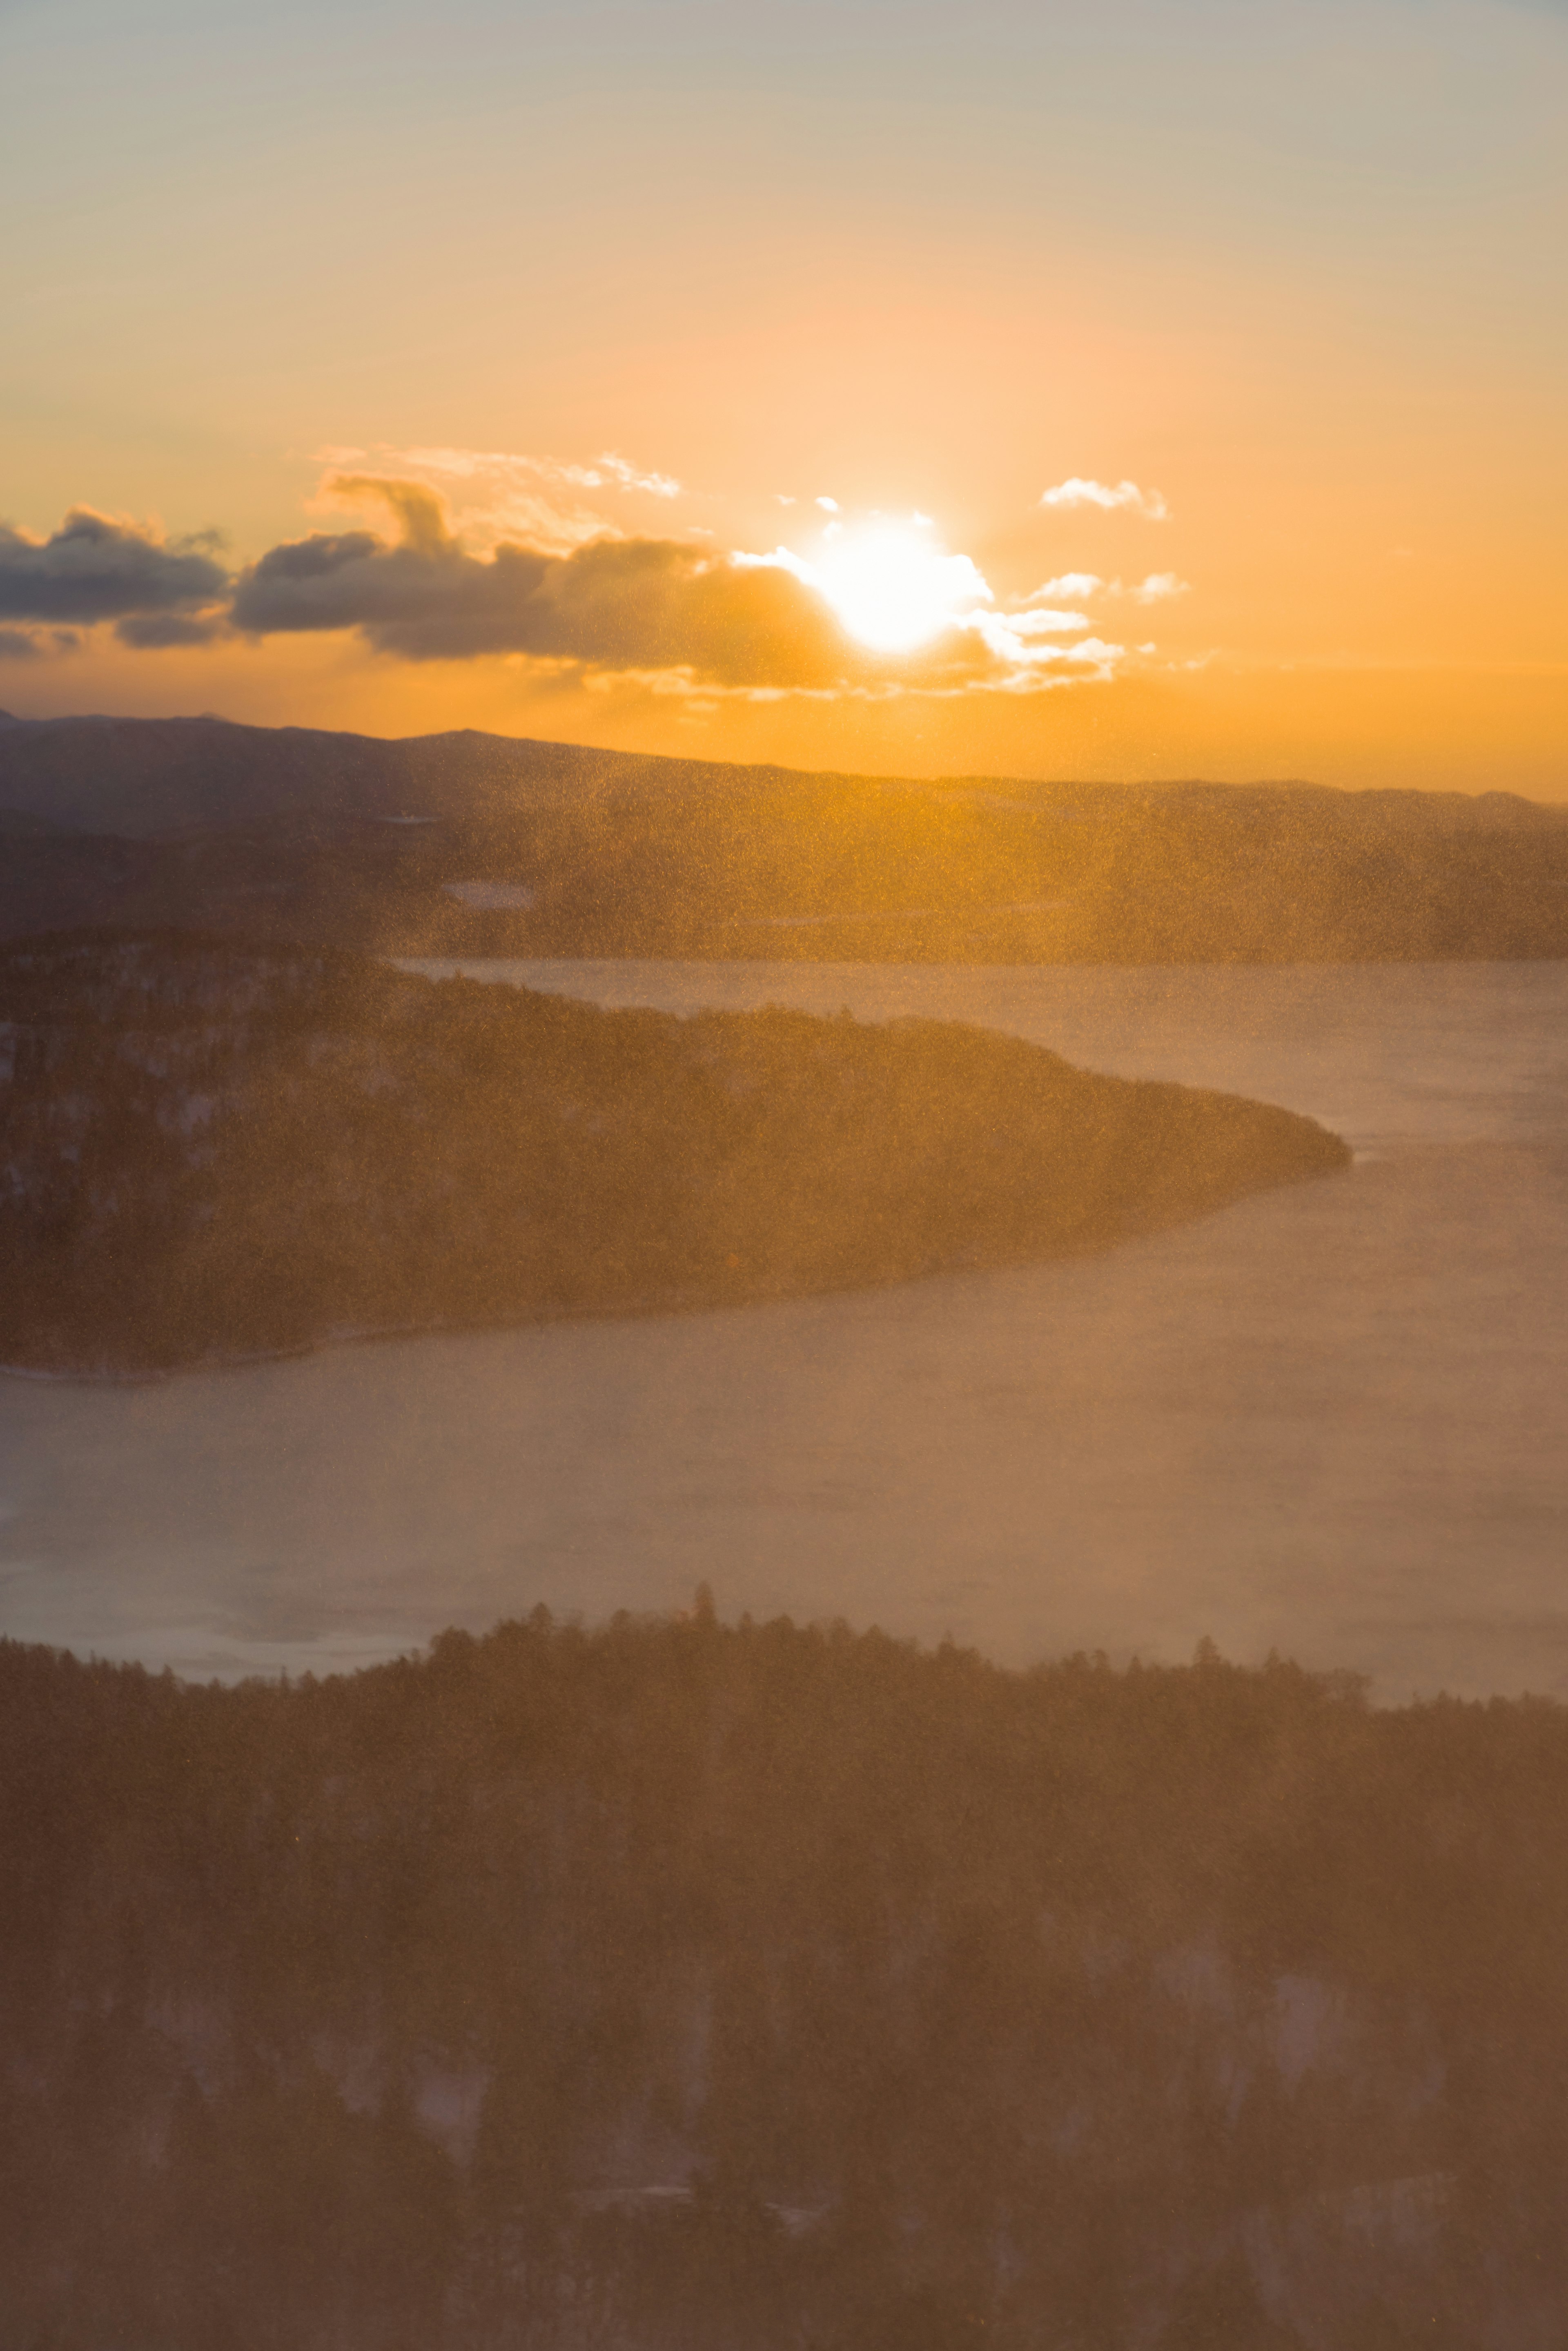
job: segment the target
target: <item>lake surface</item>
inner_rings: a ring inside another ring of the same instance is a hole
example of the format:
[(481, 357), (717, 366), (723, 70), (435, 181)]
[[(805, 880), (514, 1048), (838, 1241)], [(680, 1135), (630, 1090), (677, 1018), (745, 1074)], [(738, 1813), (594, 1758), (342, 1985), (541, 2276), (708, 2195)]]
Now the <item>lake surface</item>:
[(1205, 1634), (1244, 1659), (1281, 1652), (1371, 1674), (1380, 1694), (1568, 1688), (1568, 965), (1133, 969), (578, 963), (464, 965), (485, 977), (673, 1010), (778, 1003), (873, 1018), (954, 1017), (1029, 1036), (1092, 1068), (1222, 1087), (1309, 1112), (1356, 1144), (1355, 1167), (1087, 1259), (779, 1306), (386, 1342), (136, 1387), (0, 1379), (0, 1632), (203, 1674), (350, 1667), (419, 1643), (448, 1622), (479, 1628), (544, 1601), (559, 1611), (679, 1606), (706, 1579), (722, 1612), (836, 1616), (933, 1640), (948, 1632), (1012, 1663), (1081, 1647), (1183, 1659)]

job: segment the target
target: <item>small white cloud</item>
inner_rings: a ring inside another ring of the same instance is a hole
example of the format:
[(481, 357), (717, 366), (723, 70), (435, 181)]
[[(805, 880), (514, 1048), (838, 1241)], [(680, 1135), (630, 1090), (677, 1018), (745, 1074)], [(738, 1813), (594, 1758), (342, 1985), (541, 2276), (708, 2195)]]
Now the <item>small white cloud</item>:
[(1042, 636), (1069, 632), (1089, 625), (1083, 615), (1052, 611), (999, 614), (977, 611), (962, 616), (956, 623), (979, 637), (995, 658), (1023, 672), (1039, 665), (1083, 661), (1098, 664), (1122, 656), (1123, 648), (1107, 646), (1094, 638), (1082, 639), (1073, 645), (1037, 642)]
[(1098, 575), (1076, 572), (1070, 572), (1051, 579), (1042, 583), (1023, 601), (1031, 605), (1039, 601), (1054, 602), (1064, 600), (1080, 601), (1092, 596), (1102, 589), (1104, 583)]
[(1136, 601), (1145, 604), (1168, 600), (1191, 592), (1191, 585), (1172, 572), (1151, 574), (1126, 591)]
[(831, 514), (837, 514), (840, 510), (838, 500), (827, 496), (819, 496), (816, 500), (817, 506), (823, 510)]
[(1040, 503), (1047, 507), (1068, 510), (1085, 507), (1134, 512), (1150, 520), (1168, 519), (1168, 509), (1163, 495), (1156, 490), (1145, 491), (1129, 479), (1111, 486), (1088, 478), (1074, 476), (1044, 491)]
[(1090, 626), (1087, 614), (1070, 611), (1047, 608), (1029, 610), (1006, 615), (1006, 627), (1023, 636), (1067, 632)]
[(731, 550), (729, 560), (733, 567), (742, 569), (776, 569), (786, 570), (806, 584), (815, 585), (817, 576), (812, 566), (792, 550), (780, 545), (768, 554), (758, 554), (739, 549)]
[(778, 503), (784, 507), (793, 506), (797, 501), (795, 496), (783, 494), (774, 494)]
[(1065, 648), (1035, 648), (1038, 657), (1058, 657), (1070, 661), (1108, 665), (1124, 657), (1125, 648), (1122, 645), (1090, 637)]
[(917, 528), (925, 528), (933, 527), (933, 517), (915, 509), (910, 517), (912, 525)]
[(1106, 676), (1112, 674), (1115, 664), (1125, 657), (1125, 647), (1092, 637), (1083, 638), (1071, 644), (1027, 643), (1005, 622), (998, 623), (991, 616), (976, 616), (970, 624), (983, 637), (992, 653), (1010, 667), (1012, 684), (1022, 684), (1053, 668), (1066, 666)]

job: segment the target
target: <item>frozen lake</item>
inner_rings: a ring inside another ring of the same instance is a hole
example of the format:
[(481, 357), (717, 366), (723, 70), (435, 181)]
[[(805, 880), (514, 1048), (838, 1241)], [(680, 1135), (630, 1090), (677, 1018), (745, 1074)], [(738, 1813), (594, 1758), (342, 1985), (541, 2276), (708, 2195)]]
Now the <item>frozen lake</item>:
[(781, 1306), (388, 1342), (138, 1387), (0, 1379), (0, 1632), (204, 1674), (335, 1668), (392, 1654), (455, 1621), (478, 1629), (543, 1600), (559, 1611), (679, 1606), (706, 1578), (725, 1613), (838, 1615), (934, 1640), (947, 1631), (1011, 1662), (1079, 1647), (1185, 1658), (1203, 1634), (1246, 1659), (1270, 1650), (1372, 1674), (1382, 1694), (1568, 1687), (1568, 965), (1144, 969), (577, 963), (464, 967), (604, 1001), (677, 1009), (762, 1004), (969, 1019), (1030, 1037), (1092, 1068), (1226, 1087), (1312, 1113), (1355, 1143), (1356, 1167), (1090, 1259)]

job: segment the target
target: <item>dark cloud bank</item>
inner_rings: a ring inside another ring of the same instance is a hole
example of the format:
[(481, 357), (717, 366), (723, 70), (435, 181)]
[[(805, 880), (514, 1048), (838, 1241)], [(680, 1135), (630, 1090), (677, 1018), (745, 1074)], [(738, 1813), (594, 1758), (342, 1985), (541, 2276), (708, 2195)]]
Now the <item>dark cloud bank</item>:
[(239, 580), (231, 615), (237, 629), (256, 633), (358, 629), (378, 650), (416, 661), (515, 653), (622, 671), (685, 668), (725, 684), (792, 686), (837, 684), (863, 664), (821, 601), (783, 569), (737, 568), (690, 545), (666, 540), (596, 540), (561, 557), (504, 541), (488, 559), (471, 556), (448, 534), (438, 499), (413, 485), (355, 483), (341, 486), (382, 496), (395, 507), (404, 536), (392, 546), (367, 530), (317, 535), (273, 549)]
[[(48, 639), (3, 623), (114, 623), (120, 640), (138, 651), (198, 645), (230, 629), (251, 636), (353, 631), (378, 652), (408, 660), (456, 660), (511, 654), (613, 672), (682, 672), (721, 687), (821, 689), (911, 674), (911, 663), (883, 660), (853, 644), (824, 601), (782, 568), (737, 564), (701, 548), (668, 539), (598, 539), (561, 556), (507, 541), (483, 558), (467, 552), (449, 530), (441, 500), (416, 485), (352, 476), (332, 486), (391, 507), (400, 528), (395, 543), (366, 528), (313, 535), (277, 546), (232, 579), (204, 543), (168, 542), (85, 508), (74, 510), (53, 537), (41, 542), (0, 525), (0, 651), (22, 657), (55, 649)], [(919, 657), (922, 674), (973, 670), (988, 660), (977, 639), (961, 632)]]
[[(0, 622), (60, 623), (79, 626), (114, 620), (124, 641), (136, 645), (201, 642), (213, 632), (213, 622), (194, 616), (228, 595), (230, 577), (206, 547), (190, 542), (166, 542), (133, 527), (82, 507), (70, 511), (59, 529), (45, 541), (36, 541), (0, 523)], [(42, 651), (41, 642), (10, 628), (11, 651)]]

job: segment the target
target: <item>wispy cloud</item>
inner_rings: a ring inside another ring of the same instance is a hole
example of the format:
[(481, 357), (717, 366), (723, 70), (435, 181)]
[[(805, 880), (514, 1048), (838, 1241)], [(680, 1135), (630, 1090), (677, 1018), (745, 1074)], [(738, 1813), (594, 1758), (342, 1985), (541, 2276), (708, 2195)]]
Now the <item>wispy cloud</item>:
[(999, 617), (1007, 628), (1026, 638), (1037, 635), (1066, 633), (1090, 625), (1088, 616), (1081, 612), (1047, 607), (1035, 607)]
[(1110, 486), (1092, 479), (1075, 476), (1045, 490), (1039, 503), (1049, 508), (1063, 510), (1096, 508), (1105, 511), (1126, 510), (1155, 522), (1168, 519), (1169, 510), (1162, 493), (1156, 490), (1145, 491), (1129, 479)]
[[(674, 477), (653, 472), (642, 472), (614, 453), (605, 453), (596, 462), (597, 466), (606, 472), (622, 488), (633, 489), (664, 499), (672, 499), (681, 495), (682, 484)], [(583, 486), (593, 486), (592, 478), (587, 477)]]
[(451, 446), (417, 446), (402, 448), (380, 444), (372, 450), (331, 446), (317, 452), (318, 461), (338, 469), (372, 458), (379, 470), (462, 481), (518, 475), (583, 488), (632, 490), (671, 500), (681, 494), (682, 485), (674, 476), (641, 468), (615, 452), (606, 452), (589, 463), (561, 460), (552, 456), (509, 451), (486, 451)]
[(1069, 572), (1046, 580), (1022, 601), (1027, 605), (1061, 601), (1080, 601), (1099, 595), (1131, 598), (1145, 604), (1166, 601), (1191, 592), (1191, 584), (1172, 572), (1152, 573), (1137, 583), (1125, 583), (1119, 578), (1106, 580), (1095, 574)]
[(319, 495), (326, 502), (336, 504), (369, 504), (389, 509), (400, 528), (406, 546), (420, 552), (437, 553), (455, 543), (446, 500), (427, 487), (411, 480), (362, 474), (337, 473), (328, 475)]
[(1023, 600), (1028, 604), (1065, 601), (1082, 601), (1092, 597), (1101, 590), (1104, 583), (1099, 576), (1082, 572), (1068, 572), (1046, 580)]
[(449, 502), (455, 532), (477, 546), (491, 548), (510, 538), (560, 553), (599, 538), (627, 535), (614, 514), (585, 500), (584, 492), (615, 503), (628, 496), (669, 502), (681, 495), (681, 484), (672, 476), (641, 467), (612, 451), (588, 463), (528, 453), (443, 446), (379, 444), (371, 449), (329, 446), (317, 452), (318, 461), (330, 468), (319, 495), (331, 503), (344, 476), (408, 481), (436, 490)]
[(0, 660), (28, 660), (63, 657), (81, 651), (89, 640), (82, 631), (56, 625), (49, 629), (0, 627)]
[(1125, 590), (1138, 602), (1145, 604), (1170, 600), (1191, 592), (1191, 585), (1173, 572), (1151, 573), (1141, 582)]

